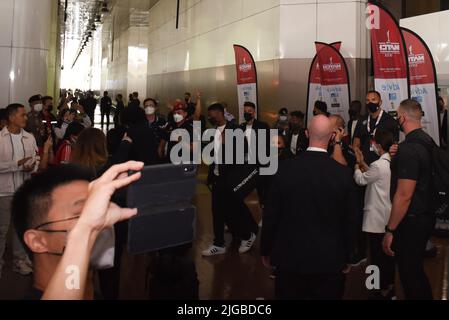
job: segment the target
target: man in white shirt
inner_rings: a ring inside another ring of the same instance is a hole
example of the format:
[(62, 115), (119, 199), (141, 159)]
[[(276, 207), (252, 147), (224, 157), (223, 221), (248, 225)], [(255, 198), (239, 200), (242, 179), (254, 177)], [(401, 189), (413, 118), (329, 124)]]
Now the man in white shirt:
[[(0, 133), (0, 278), (1, 276), (4, 260), (3, 260), (11, 218), (11, 202), (14, 194), (26, 179), (30, 178), (31, 172), (35, 171), (38, 165), (38, 151), (35, 138), (29, 133), (24, 130), (27, 120), (27, 115), (24, 106), (19, 104), (13, 104), (7, 107), (8, 124)], [(12, 245), (14, 260), (13, 271), (17, 272), (23, 275), (29, 275), (32, 271), (32, 266), (14, 229), (12, 233), (13, 239)]]
[(390, 165), (391, 163), (391, 158), (388, 151), (394, 142), (393, 134), (388, 131), (382, 130), (378, 130), (375, 135), (374, 140), (375, 140), (374, 151), (380, 158), (369, 166), (365, 163), (361, 150), (357, 150), (357, 164), (355, 167), (354, 179), (359, 186), (367, 186), (365, 197), (363, 229), (368, 235), (371, 259), (371, 264), (379, 267), (380, 271), (380, 292), (378, 292), (379, 297), (389, 299), (395, 296), (394, 289), (394, 282), (395, 268), (394, 259), (386, 255), (382, 249), (382, 243), (385, 232), (385, 225), (388, 224), (392, 207), (390, 195), (391, 173)]

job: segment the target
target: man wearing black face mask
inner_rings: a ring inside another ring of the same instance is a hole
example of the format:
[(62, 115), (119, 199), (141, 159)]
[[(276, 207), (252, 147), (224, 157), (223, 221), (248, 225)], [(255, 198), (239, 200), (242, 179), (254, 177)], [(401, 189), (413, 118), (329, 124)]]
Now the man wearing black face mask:
[(386, 233), (384, 237), (383, 248), (386, 254), (395, 258), (405, 296), (409, 300), (429, 300), (433, 299), (431, 286), (424, 270), (423, 262), (426, 245), (430, 238), (435, 226), (435, 215), (431, 208), (432, 200), (432, 151), (436, 142), (424, 131), (421, 123), (423, 115), (421, 105), (413, 100), (404, 100), (398, 108), (398, 123), (406, 136), (405, 141), (400, 144), (397, 153), (392, 159), (391, 168), (392, 181), (391, 185), (392, 207), (389, 222), (385, 229)]
[[(269, 132), (270, 128), (267, 123), (257, 120), (256, 105), (252, 102), (244, 102), (244, 114), (245, 122), (239, 126), (245, 133), (246, 137), (245, 142), (245, 154), (249, 160), (254, 159), (256, 160), (256, 164), (260, 165), (258, 157), (259, 140), (260, 132), (265, 131), (266, 135), (265, 138), (266, 152), (268, 152), (270, 143), (269, 138)], [(258, 176), (257, 190), (261, 207), (263, 207), (266, 201), (267, 197), (268, 190), (266, 181), (264, 176)], [(255, 138), (254, 142), (251, 137), (251, 132), (255, 132)]]
[(374, 151), (375, 142), (373, 138), (378, 128), (392, 133), (395, 141), (399, 141), (399, 131), (397, 121), (390, 115), (382, 109), (382, 102), (380, 93), (376, 91), (369, 91), (366, 97), (366, 104), (368, 115), (362, 122), (362, 120), (358, 121), (353, 140), (353, 148), (361, 150), (364, 156), (366, 162), (369, 166), (373, 162), (379, 159), (379, 158)]
[[(239, 164), (223, 164), (217, 163), (219, 153), (223, 162), (226, 158), (225, 137), (225, 130), (235, 130), (237, 127), (230, 122), (226, 121), (224, 114), (224, 107), (219, 103), (211, 105), (208, 109), (209, 122), (216, 128), (216, 133), (214, 137), (214, 162), (209, 166), (208, 183), (212, 188), (212, 206), (214, 237), (214, 243), (201, 253), (206, 257), (227, 253), (224, 236), (224, 226), (226, 224), (234, 235), (241, 239), (241, 244), (239, 249), (239, 253), (245, 253), (249, 251), (254, 243), (257, 231), (257, 225), (243, 199), (238, 197), (229, 186), (227, 182), (228, 175), (238, 169)], [(234, 146), (234, 158), (236, 154), (236, 150)]]
[[(68, 232), (73, 228), (82, 211), (88, 193), (89, 181), (93, 178), (89, 170), (70, 165), (55, 166), (27, 181), (15, 194), (12, 205), (14, 221), (19, 238), (23, 243), (34, 263), (33, 289), (29, 294), (28, 299), (40, 299), (59, 263), (66, 244)], [(86, 299), (93, 298), (93, 281), (88, 287)]]

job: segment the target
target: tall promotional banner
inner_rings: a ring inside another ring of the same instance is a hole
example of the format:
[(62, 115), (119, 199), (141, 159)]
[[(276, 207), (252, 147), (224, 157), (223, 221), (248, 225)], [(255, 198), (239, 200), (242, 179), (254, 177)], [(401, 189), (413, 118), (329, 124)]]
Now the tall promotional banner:
[(405, 41), (408, 52), (408, 56), (410, 80), (410, 92), (411, 98), (419, 102), (423, 108), (424, 116), (422, 122), (424, 130), (432, 137), (438, 145), (440, 142), (439, 124), (437, 106), (437, 78), (435, 66), (433, 58), (429, 48), (420, 36), (410, 30), (405, 28), (401, 28)]
[(313, 60), (309, 74), (309, 83), (307, 109), (307, 123), (313, 116), (314, 103), (318, 100), (326, 102), (328, 106), (328, 113), (341, 115), (347, 121), (349, 120), (350, 90), (348, 69), (345, 61), (340, 52), (341, 42), (330, 44), (315, 42), (317, 53)]
[(247, 49), (242, 46), (238, 45), (234, 45), (235, 56), (237, 73), (237, 89), (238, 93), (239, 115), (239, 119), (240, 123), (244, 122), (244, 110), (243, 106), (245, 102), (252, 102), (256, 104), (256, 107), (258, 107), (258, 99), (257, 78), (257, 74), (256, 65), (253, 58), (251, 54)]
[(394, 115), (401, 101), (409, 98), (409, 84), (407, 58), (407, 53), (402, 33), (396, 20), (386, 9), (376, 4), (369, 3), (367, 11), (372, 19), (370, 27), (372, 51), (372, 56), (374, 69), (375, 89), (381, 94), (383, 103), (383, 109)]

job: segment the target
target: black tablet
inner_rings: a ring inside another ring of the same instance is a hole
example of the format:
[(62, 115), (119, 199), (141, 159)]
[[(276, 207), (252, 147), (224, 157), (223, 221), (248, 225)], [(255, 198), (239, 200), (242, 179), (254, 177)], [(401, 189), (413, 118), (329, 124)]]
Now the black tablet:
[(177, 165), (167, 164), (143, 168), (141, 179), (130, 186), (127, 192), (127, 206), (133, 208), (138, 208), (138, 214), (129, 221), (128, 244), (128, 251), (133, 254), (145, 253), (178, 246), (192, 242), (195, 234), (196, 214), (196, 209), (191, 203), (196, 191), (197, 175), (197, 165)]

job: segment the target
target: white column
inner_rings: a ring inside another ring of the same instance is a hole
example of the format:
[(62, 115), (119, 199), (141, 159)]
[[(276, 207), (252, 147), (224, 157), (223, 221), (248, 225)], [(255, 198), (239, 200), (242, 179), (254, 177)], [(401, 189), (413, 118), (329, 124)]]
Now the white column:
[(2, 12), (2, 19), (0, 19), (0, 61), (0, 107), (4, 107), (10, 103), (17, 102), (27, 105), (28, 98), (35, 94), (47, 94), (47, 80), (48, 64), (51, 30), (52, 8), (52, 0), (2, 0), (0, 3), (0, 12)]

